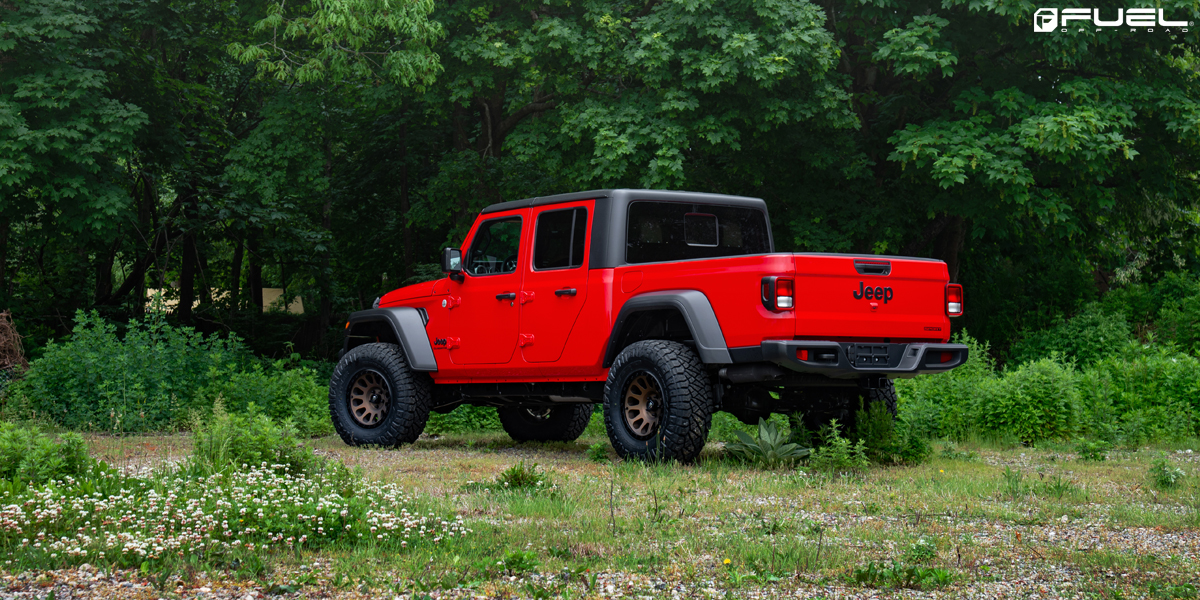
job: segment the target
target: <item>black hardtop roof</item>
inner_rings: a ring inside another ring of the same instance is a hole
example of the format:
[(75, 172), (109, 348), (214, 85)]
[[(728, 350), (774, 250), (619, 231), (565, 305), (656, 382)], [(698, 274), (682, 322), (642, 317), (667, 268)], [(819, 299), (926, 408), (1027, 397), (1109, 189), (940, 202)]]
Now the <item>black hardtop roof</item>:
[(561, 194), (510, 201), (490, 205), (482, 210), (480, 214), (485, 214), (515, 209), (554, 204), (582, 200), (608, 198), (630, 200), (650, 200), (706, 203), (730, 205), (751, 206), (765, 209), (765, 203), (762, 199), (740, 196), (682, 191), (633, 189), (603, 189)]

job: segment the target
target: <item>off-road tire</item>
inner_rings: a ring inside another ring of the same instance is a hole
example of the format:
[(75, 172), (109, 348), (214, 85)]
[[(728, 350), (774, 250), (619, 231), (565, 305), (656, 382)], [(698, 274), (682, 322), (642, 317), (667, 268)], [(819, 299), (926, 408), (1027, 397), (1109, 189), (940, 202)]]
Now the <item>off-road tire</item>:
[(543, 442), (552, 441), (574, 441), (581, 435), (588, 425), (593, 411), (591, 404), (573, 404), (541, 409), (532, 409), (533, 412), (548, 411), (544, 418), (531, 413), (530, 409), (518, 407), (497, 408), (499, 419), (504, 429), (513, 440), (518, 442), (531, 441)]
[[(604, 413), (606, 429), (612, 444), (620, 457), (647, 460), (675, 460), (684, 463), (692, 462), (703, 449), (711, 424), (714, 408), (713, 393), (710, 378), (696, 353), (683, 344), (662, 340), (647, 340), (632, 344), (621, 352), (611, 366), (604, 393)], [(659, 417), (653, 430), (641, 436), (634, 433), (624, 414), (627, 387), (633, 379), (646, 374), (655, 380), (661, 400)]]
[(863, 392), (864, 407), (868, 407), (875, 402), (883, 402), (890, 414), (895, 418), (897, 414), (897, 395), (893, 380), (886, 380), (881, 387), (868, 390)]
[[(423, 431), (430, 412), (432, 383), (427, 374), (411, 371), (400, 345), (385, 343), (371, 343), (355, 347), (344, 355), (333, 371), (329, 391), (330, 413), (336, 430), (347, 445), (373, 445), (392, 447), (414, 442)], [(363, 374), (378, 375), (387, 386), (387, 412), (374, 425), (366, 426), (358, 421), (351, 412), (352, 387)]]

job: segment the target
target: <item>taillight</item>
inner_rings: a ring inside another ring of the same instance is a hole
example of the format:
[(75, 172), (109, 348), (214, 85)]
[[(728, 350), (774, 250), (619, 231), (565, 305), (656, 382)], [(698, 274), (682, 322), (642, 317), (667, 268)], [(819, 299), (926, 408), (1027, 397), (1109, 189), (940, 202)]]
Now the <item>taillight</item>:
[(794, 281), (790, 279), (785, 279), (781, 278), (776, 281), (776, 306), (781, 309), (790, 309), (794, 308)]
[(963, 290), (961, 284), (948, 284), (946, 288), (946, 309), (948, 316), (961, 316), (963, 313)]
[(793, 309), (795, 304), (794, 299), (795, 293), (794, 280), (790, 278), (774, 276), (767, 276), (761, 280), (761, 301), (766, 309), (777, 312)]

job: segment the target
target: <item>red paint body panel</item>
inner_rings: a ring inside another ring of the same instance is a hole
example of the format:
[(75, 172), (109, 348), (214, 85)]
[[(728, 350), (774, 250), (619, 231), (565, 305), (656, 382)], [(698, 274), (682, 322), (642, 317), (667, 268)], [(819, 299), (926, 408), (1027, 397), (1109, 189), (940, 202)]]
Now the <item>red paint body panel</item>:
[[(945, 313), (944, 298), (948, 275), (945, 263), (936, 261), (888, 258), (891, 268), (890, 275), (863, 275), (856, 272), (853, 256), (796, 254), (794, 258), (796, 271), (795, 334), (797, 338), (827, 340), (888, 338), (894, 341), (949, 341), (950, 319)], [(855, 299), (855, 293), (868, 287), (891, 292), (886, 300), (866, 297)]]
[[(530, 223), (535, 224), (542, 213), (559, 211), (579, 207), (587, 208), (588, 221), (584, 230), (588, 232), (584, 244), (585, 252), (579, 267), (547, 270), (534, 270), (532, 258), (527, 263), (521, 292), (525, 295), (520, 308), (520, 333), (531, 337), (531, 343), (521, 347), (521, 356), (525, 363), (554, 363), (559, 360), (588, 296), (588, 275), (587, 260), (590, 249), (591, 222), (594, 216), (594, 200), (559, 204), (534, 209)], [(533, 226), (525, 231), (525, 247), (533, 248)], [(573, 294), (555, 292), (573, 290)]]
[(629, 287), (622, 284), (622, 290), (614, 294), (613, 320), (628, 298), (649, 292), (671, 290), (700, 290), (708, 298), (720, 323), (727, 347), (757, 346), (765, 339), (792, 339), (793, 333), (794, 311), (775, 313), (767, 310), (760, 301), (760, 281), (766, 275), (787, 275), (795, 272), (791, 254), (771, 254), (621, 266), (614, 270), (621, 281), (627, 281), (629, 274), (641, 272), (642, 282), (637, 288), (624, 291)]

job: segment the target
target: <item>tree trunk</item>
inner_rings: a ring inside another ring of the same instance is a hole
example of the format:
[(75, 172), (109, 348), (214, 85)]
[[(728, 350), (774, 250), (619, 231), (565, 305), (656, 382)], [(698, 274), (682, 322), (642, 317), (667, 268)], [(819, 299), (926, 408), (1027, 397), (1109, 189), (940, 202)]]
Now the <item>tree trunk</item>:
[(232, 261), (230, 280), (228, 286), (228, 297), (230, 305), (230, 315), (235, 313), (241, 308), (240, 298), (243, 255), (244, 255), (244, 244), (242, 239), (236, 239), (234, 242), (234, 253)]
[(263, 258), (260, 254), (258, 240), (259, 233), (255, 232), (248, 237), (247, 249), (249, 254), (248, 261), (247, 286), (251, 301), (248, 307), (256, 310), (256, 314), (261, 314), (263, 310), (262, 273)]
[(179, 283), (179, 302), (177, 306), (176, 314), (179, 320), (184, 323), (191, 323), (193, 319), (192, 306), (195, 300), (195, 269), (197, 261), (194, 233), (189, 230), (182, 241), (182, 262)]

